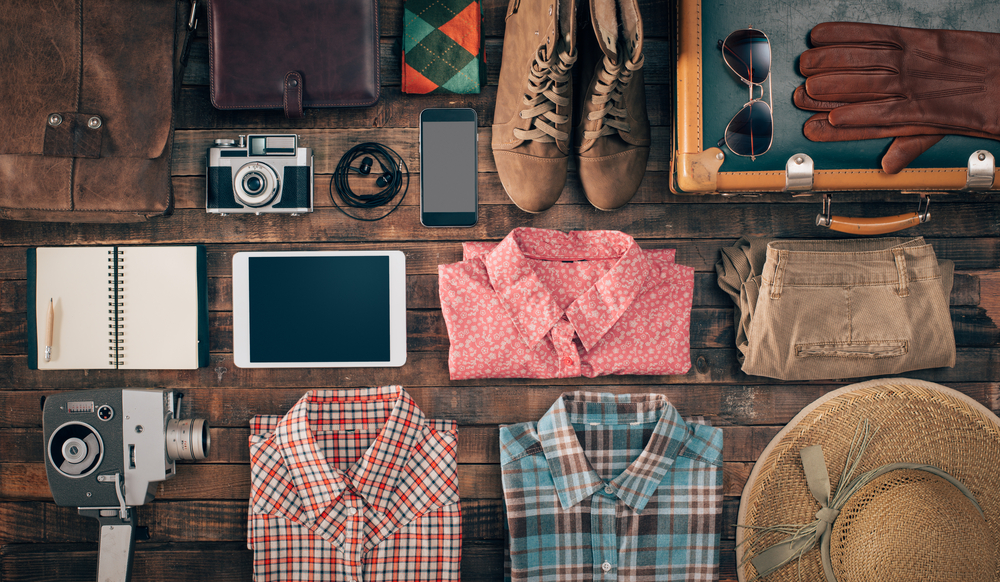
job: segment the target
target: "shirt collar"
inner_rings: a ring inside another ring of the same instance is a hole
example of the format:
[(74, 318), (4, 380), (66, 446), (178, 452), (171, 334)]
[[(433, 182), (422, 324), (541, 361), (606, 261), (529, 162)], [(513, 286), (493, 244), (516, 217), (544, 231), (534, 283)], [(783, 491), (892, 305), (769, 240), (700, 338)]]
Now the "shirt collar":
[[(396, 482), (407, 464), (413, 443), (423, 430), (426, 419), (406, 392), (399, 385), (349, 391), (311, 391), (306, 393), (279, 422), (274, 431), (275, 443), (291, 476), (303, 510), (310, 521), (315, 521), (327, 506), (338, 498), (348, 484), (378, 511), (385, 513), (392, 505)], [(309, 415), (325, 405), (354, 404), (355, 411), (360, 410), (360, 418), (344, 414), (344, 420), (353, 423), (365, 422), (367, 414), (379, 420), (378, 408), (391, 408), (376, 439), (354, 464), (346, 471), (339, 471), (328, 465), (312, 431)]]
[[(521, 227), (512, 230), (505, 239), (492, 250), (481, 257), (500, 302), (511, 318), (520, 336), (529, 347), (535, 347), (564, 314), (573, 325), (585, 349), (591, 350), (630, 306), (640, 291), (651, 269), (641, 249), (632, 237), (617, 231), (573, 231), (568, 233), (552, 230)], [(611, 269), (563, 311), (559, 307), (532, 268), (530, 258), (560, 261), (618, 258)]]
[(572, 423), (619, 425), (656, 422), (651, 438), (642, 452), (623, 472), (610, 481), (615, 495), (636, 512), (641, 512), (666, 475), (678, 455), (692, 434), (692, 429), (661, 394), (628, 395), (582, 392), (573, 392), (562, 395), (537, 423), (537, 432), (563, 509), (570, 509), (606, 485), (590, 464), (573, 428)]

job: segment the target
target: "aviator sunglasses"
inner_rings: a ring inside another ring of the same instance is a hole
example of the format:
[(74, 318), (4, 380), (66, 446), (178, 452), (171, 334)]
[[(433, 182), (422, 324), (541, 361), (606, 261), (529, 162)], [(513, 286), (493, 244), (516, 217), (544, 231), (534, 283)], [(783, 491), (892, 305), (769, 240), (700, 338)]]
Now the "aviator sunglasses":
[[(770, 89), (771, 47), (767, 36), (761, 31), (751, 28), (734, 31), (718, 44), (725, 63), (749, 88), (749, 100), (727, 125), (724, 137), (718, 144), (721, 148), (723, 143), (736, 155), (748, 157), (752, 160), (768, 151), (772, 144), (773, 132), (773, 120)], [(768, 84), (768, 102), (763, 101), (763, 84), (766, 80)], [(761, 97), (754, 98), (754, 87), (761, 87)]]

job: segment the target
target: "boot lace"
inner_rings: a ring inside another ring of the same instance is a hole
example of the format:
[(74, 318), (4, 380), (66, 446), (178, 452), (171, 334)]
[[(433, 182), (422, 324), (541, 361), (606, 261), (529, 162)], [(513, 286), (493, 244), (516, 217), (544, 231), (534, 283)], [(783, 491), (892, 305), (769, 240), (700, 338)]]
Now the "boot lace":
[(532, 129), (513, 128), (513, 133), (516, 139), (544, 142), (568, 141), (570, 133), (555, 128), (560, 124), (569, 122), (569, 116), (556, 114), (556, 106), (567, 107), (571, 100), (565, 95), (570, 89), (570, 70), (577, 57), (576, 53), (571, 54), (560, 50), (553, 59), (544, 59), (543, 48), (539, 48), (529, 71), (529, 95), (524, 95), (523, 102), (526, 107), (519, 114), (522, 119), (533, 119)]
[[(619, 59), (619, 63), (615, 64), (605, 55), (603, 62), (603, 70), (599, 71), (597, 82), (594, 89), (595, 93), (592, 98), (592, 103), (603, 107), (588, 114), (588, 120), (599, 121), (597, 130), (584, 131), (584, 139), (596, 139), (600, 137), (613, 134), (620, 130), (626, 133), (630, 132), (630, 126), (627, 121), (627, 111), (624, 102), (624, 93), (633, 77), (633, 73), (643, 67), (645, 55), (641, 55), (637, 64), (623, 57)], [(627, 54), (619, 50), (619, 55)]]

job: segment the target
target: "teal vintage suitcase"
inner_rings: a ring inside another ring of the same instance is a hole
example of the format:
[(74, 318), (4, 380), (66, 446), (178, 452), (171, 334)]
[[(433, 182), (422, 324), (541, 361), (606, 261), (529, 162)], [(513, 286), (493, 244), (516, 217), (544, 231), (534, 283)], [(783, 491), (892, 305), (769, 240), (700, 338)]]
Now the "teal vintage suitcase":
[[(964, 190), (987, 190), (995, 188), (993, 154), (1000, 155), (1000, 141), (949, 135), (895, 176), (883, 173), (879, 162), (891, 139), (828, 143), (809, 142), (801, 128), (812, 112), (800, 110), (792, 102), (793, 91), (806, 79), (798, 72), (798, 56), (809, 47), (808, 34), (814, 25), (829, 21), (859, 21), (924, 28), (944, 28), (1000, 32), (1000, 3), (965, 0), (943, 3), (930, 0), (871, 0), (861, 3), (851, 0), (832, 0), (805, 3), (786, 0), (678, 0), (674, 155), (672, 159), (672, 191), (684, 194), (781, 192), (821, 192), (863, 190), (936, 192)], [(726, 147), (716, 147), (729, 122), (748, 100), (748, 87), (726, 67), (717, 44), (732, 32), (749, 26), (764, 32), (771, 42), (772, 60), (770, 80), (775, 134), (771, 150), (753, 160), (732, 154)], [(839, 224), (844, 232), (885, 233), (919, 223), (923, 214), (915, 197), (915, 212), (895, 217)]]

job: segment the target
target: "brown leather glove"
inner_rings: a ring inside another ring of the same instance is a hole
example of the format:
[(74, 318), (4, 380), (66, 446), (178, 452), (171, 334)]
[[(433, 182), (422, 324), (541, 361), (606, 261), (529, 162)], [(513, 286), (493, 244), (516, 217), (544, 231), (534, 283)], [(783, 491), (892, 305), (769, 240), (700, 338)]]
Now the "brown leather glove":
[(803, 53), (800, 59), (800, 70), (807, 78), (805, 86), (796, 90), (793, 102), (802, 109), (824, 111), (809, 119), (804, 128), (805, 136), (814, 141), (838, 141), (907, 136), (894, 142), (883, 159), (883, 169), (888, 173), (896, 173), (946, 134), (959, 134), (1000, 140), (1000, 34), (965, 31), (915, 29), (863, 23), (824, 23), (813, 28), (810, 39), (815, 47)]
[[(809, 97), (804, 86), (798, 86), (794, 93), (793, 100), (798, 107), (806, 110), (823, 112), (812, 116), (805, 122), (803, 131), (807, 138), (813, 141), (828, 142), (861, 140), (891, 137), (891, 128), (877, 127), (873, 126), (838, 128), (831, 125), (828, 118), (828, 112), (847, 104), (842, 102), (825, 102), (817, 101)], [(897, 174), (916, 158), (943, 138), (945, 135), (919, 135), (915, 136), (900, 136), (895, 138), (881, 160), (883, 171), (888, 174)]]

